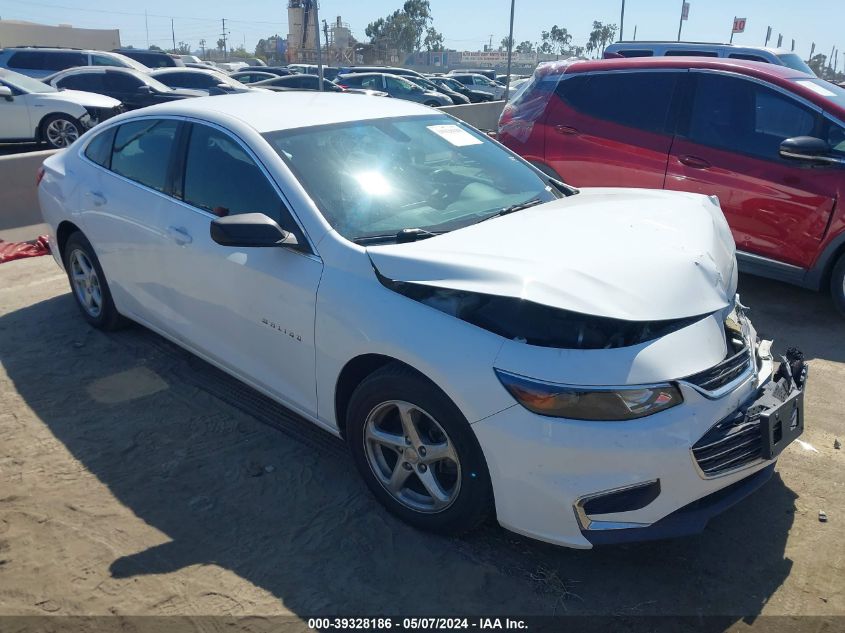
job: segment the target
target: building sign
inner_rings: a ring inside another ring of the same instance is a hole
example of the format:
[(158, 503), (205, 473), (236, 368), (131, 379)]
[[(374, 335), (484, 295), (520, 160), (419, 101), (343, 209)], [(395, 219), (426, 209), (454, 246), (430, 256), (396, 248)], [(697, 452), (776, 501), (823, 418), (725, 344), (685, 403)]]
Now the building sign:
[[(462, 64), (495, 65), (507, 63), (507, 51), (465, 51), (461, 53), (460, 60)], [(512, 62), (517, 63), (535, 63), (538, 59), (535, 53), (518, 53), (514, 52), (512, 55)]]
[(689, 16), (690, 4), (689, 2), (683, 2), (682, 9), (681, 19), (684, 20), (688, 20)]

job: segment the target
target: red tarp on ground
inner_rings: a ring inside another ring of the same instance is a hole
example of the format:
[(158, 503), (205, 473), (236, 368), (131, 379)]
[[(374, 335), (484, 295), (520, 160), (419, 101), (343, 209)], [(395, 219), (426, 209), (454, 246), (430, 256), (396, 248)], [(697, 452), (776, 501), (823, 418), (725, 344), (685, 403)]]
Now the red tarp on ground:
[(24, 242), (7, 242), (0, 240), (0, 263), (4, 263), (13, 260), (31, 257), (35, 257), (49, 254), (50, 252), (47, 236), (42, 235), (35, 240)]

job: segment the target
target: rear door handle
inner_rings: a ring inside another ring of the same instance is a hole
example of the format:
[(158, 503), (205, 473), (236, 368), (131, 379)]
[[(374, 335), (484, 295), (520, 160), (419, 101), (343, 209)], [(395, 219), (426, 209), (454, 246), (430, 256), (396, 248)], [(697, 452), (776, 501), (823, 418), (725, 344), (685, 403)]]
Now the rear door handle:
[(575, 128), (570, 126), (560, 125), (555, 125), (554, 128), (557, 133), (567, 135), (576, 135), (580, 132)]
[(94, 191), (90, 191), (89, 195), (91, 198), (94, 205), (98, 207), (106, 204), (107, 200), (104, 195), (100, 192)]
[(681, 163), (689, 167), (699, 169), (706, 169), (712, 166), (707, 160), (695, 156), (687, 155), (682, 155), (677, 158)]
[(192, 242), (192, 238), (185, 228), (181, 227), (171, 226), (167, 228), (167, 234), (176, 244), (181, 245), (189, 244)]

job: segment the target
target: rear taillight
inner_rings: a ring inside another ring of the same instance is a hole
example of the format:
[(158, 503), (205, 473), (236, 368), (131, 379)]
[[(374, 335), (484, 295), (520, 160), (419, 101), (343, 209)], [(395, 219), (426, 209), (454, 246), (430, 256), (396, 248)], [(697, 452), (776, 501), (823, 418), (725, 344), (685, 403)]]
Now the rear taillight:
[(349, 86), (342, 84), (337, 84), (339, 87), (345, 90), (346, 90), (350, 87)]
[(39, 166), (36, 173), (36, 187), (38, 187), (44, 176), (45, 172), (45, 170), (43, 166)]

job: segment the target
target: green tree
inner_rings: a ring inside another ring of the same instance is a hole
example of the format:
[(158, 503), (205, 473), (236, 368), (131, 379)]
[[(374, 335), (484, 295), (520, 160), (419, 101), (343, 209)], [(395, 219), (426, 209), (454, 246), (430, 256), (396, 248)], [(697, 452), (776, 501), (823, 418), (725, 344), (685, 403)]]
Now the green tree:
[(553, 45), (551, 40), (551, 36), (549, 31), (541, 31), (541, 42), (538, 48), (538, 52), (545, 54), (551, 54), (553, 51)]
[(432, 27), (429, 27), (426, 32), (426, 36), (423, 43), (427, 51), (432, 52), (441, 52), (445, 50), (444, 43), (444, 39), (442, 34)]
[(225, 41), (221, 38), (219, 39), (218, 39), (216, 43), (217, 49), (221, 52), (225, 52)]
[(557, 54), (561, 55), (570, 48), (572, 37), (568, 32), (566, 28), (560, 28), (555, 24), (550, 31), (550, 40), (556, 50)]
[(183, 41), (180, 41), (177, 46), (173, 51), (175, 54), (186, 55), (191, 54), (191, 46), (187, 43)]
[(432, 20), (429, 0), (407, 0), (402, 8), (383, 18), (378, 19), (366, 26), (365, 33), (373, 45), (386, 44), (391, 47), (406, 52), (411, 52), (420, 49), (423, 44), (424, 33), (426, 37)]
[(821, 53), (815, 55), (808, 60), (807, 64), (808, 64), (817, 76), (822, 77), (827, 67), (827, 56)]
[(599, 21), (594, 21), (592, 30), (586, 45), (586, 51), (597, 56), (601, 56), (607, 44), (611, 43), (615, 37), (618, 27), (614, 24), (608, 24), (606, 25)]
[(150, 44), (149, 50), (157, 51), (161, 51), (164, 50), (160, 47), (154, 44), (152, 44), (151, 46)]
[(530, 54), (535, 52), (534, 44), (529, 41), (524, 41), (516, 46), (515, 52), (525, 54)]
[(508, 50), (508, 49), (513, 43), (513, 39), (509, 36), (507, 36), (501, 39), (500, 48), (503, 50)]

